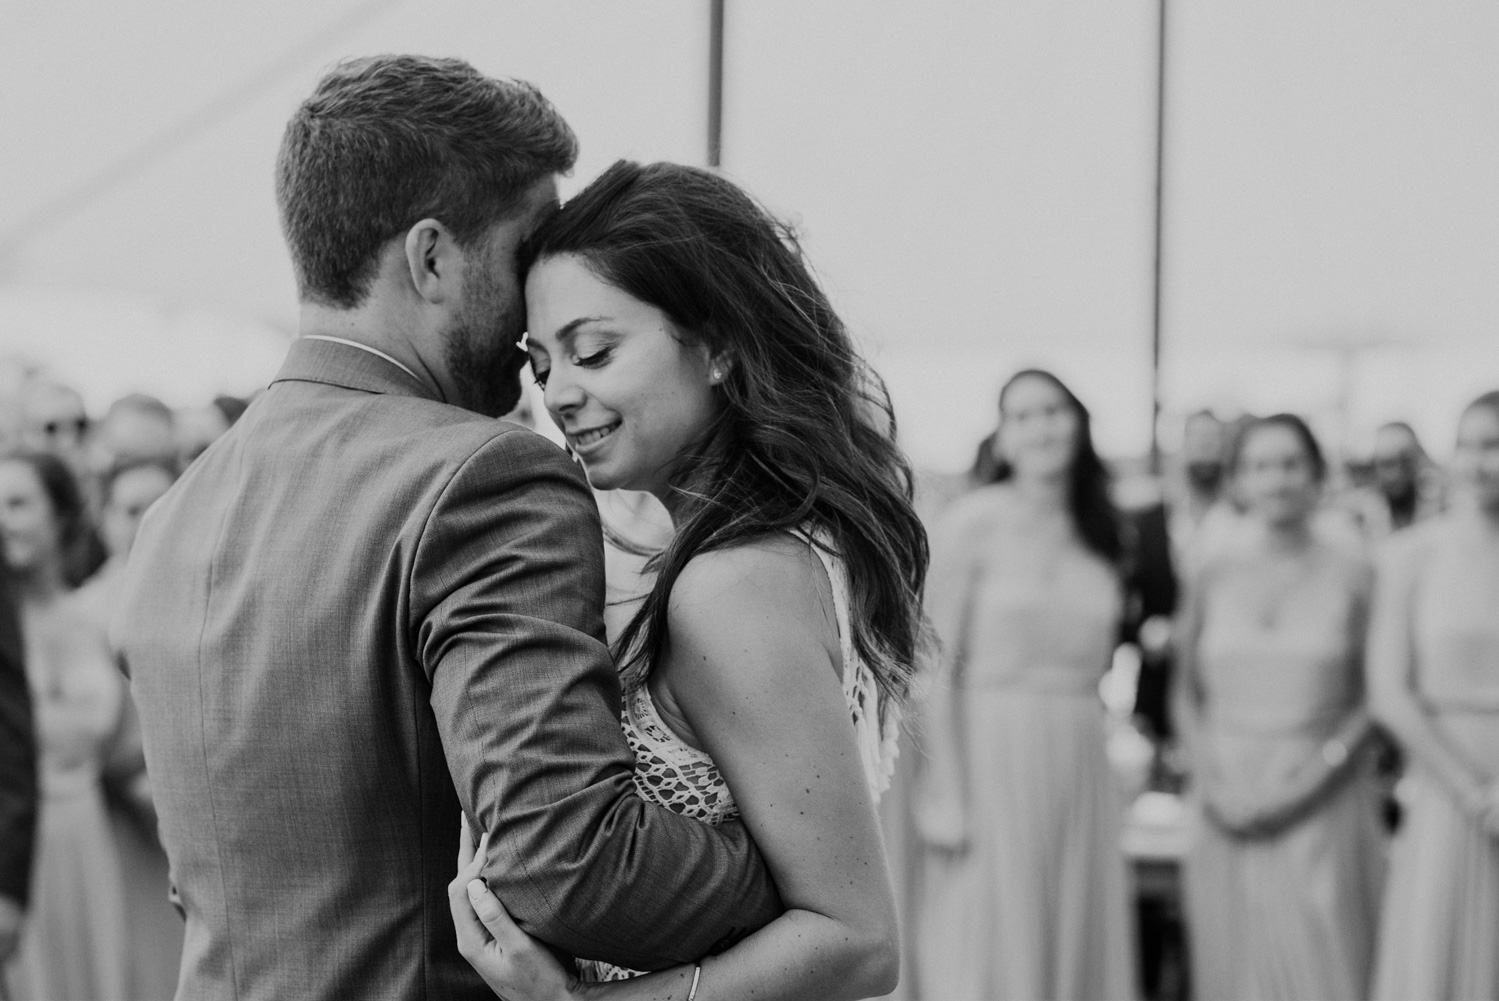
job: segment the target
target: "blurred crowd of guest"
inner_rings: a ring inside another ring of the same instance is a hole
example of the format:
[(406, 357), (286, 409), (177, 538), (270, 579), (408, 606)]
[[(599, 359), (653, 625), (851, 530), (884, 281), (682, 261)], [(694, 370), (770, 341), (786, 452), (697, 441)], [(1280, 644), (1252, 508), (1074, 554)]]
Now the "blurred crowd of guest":
[[(1407, 424), (1377, 428), (1372, 454), (1356, 462), (1328, 457), (1307, 422), (1290, 413), (1225, 421), (1207, 410), (1188, 415), (1167, 473), (1109, 466), (1094, 449), (1089, 408), (1054, 374), (1026, 369), (1003, 385), (996, 424), (962, 482), (929, 480), (921, 502), (932, 532), (928, 612), (943, 644), (894, 789), (881, 806), (906, 919), (907, 957), (899, 996), (930, 1001), (1112, 998), (1499, 999), (1499, 393), (1481, 397), (1463, 412), (1450, 461), (1433, 461)], [(0, 416), (0, 733), (0, 997), (155, 999), (173, 995), (182, 944), (127, 684), (110, 655), (107, 635), (124, 562), (144, 512), (245, 409), (236, 398), (177, 411), (146, 395), (124, 396), (93, 420), (76, 391), (34, 378)], [(613, 581), (630, 579), (671, 530), (632, 494), (600, 494)], [(1145, 893), (1131, 832), (1154, 823), (1177, 836), (1143, 854), (1170, 857), (1174, 880), (1170, 894)]]
[[(967, 482), (929, 500), (934, 548), (927, 603), (944, 650), (898, 791), (885, 804), (910, 933), (901, 997), (931, 999), (1201, 998), (1206, 999), (1499, 999), (1499, 393), (1480, 397), (1463, 412), (1450, 462), (1432, 462), (1407, 424), (1378, 428), (1372, 458), (1334, 463), (1304, 419), (1290, 413), (1225, 421), (1206, 411), (1190, 415), (1168, 476), (1111, 475), (1093, 448), (1088, 408), (1053, 374), (1031, 370), (1014, 375), (1000, 392), (997, 430), (983, 442)], [(1143, 891), (1130, 828), (1168, 820), (1178, 838), (1167, 839), (1176, 879), (1169, 908)], [(1121, 704), (1106, 680), (1129, 667), (1131, 697)]]
[(121, 571), (143, 514), (187, 466), (240, 416), (245, 403), (225, 396), (206, 407), (174, 410), (156, 398), (136, 394), (117, 399), (96, 421), (73, 389), (40, 377), (28, 379), (0, 413), (0, 639), (0, 878), (0, 996), (18, 999), (162, 999), (174, 995), (184, 927), (169, 897), (167, 862), (157, 837), (138, 724), (125, 679), (110, 652), (107, 630), (116, 605)]

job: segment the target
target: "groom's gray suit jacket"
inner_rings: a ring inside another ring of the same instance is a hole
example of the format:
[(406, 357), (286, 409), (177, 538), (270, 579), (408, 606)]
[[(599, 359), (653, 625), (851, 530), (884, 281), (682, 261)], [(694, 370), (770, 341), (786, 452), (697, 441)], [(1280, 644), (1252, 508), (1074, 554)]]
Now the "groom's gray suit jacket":
[(774, 917), (780, 904), (761, 859), (738, 824), (715, 829), (644, 804), (632, 794), (632, 756), (618, 726), (621, 693), (602, 637), (603, 557), (598, 516), (584, 479), (559, 448), (530, 431), (440, 403), (435, 389), (368, 351), (332, 342), (299, 340), (274, 383), (227, 435), (204, 453), (147, 516), (130, 559), (125, 598), (112, 633), (132, 675), (163, 839), (188, 923), (179, 999), (435, 999), (492, 997), (457, 952), (444, 888), (455, 872), (460, 806), (495, 835), (486, 878), (525, 928), (565, 950), (635, 968), (654, 968), (692, 959)]

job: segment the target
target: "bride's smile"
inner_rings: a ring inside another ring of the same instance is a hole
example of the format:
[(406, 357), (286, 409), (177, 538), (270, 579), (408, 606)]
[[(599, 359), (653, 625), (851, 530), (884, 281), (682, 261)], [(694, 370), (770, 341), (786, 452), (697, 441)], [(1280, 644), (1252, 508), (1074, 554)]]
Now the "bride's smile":
[(599, 443), (612, 434), (620, 425), (618, 421), (608, 425), (595, 428), (570, 432), (567, 436), (569, 442), (576, 451), (591, 450), (593, 446)]
[(531, 270), (526, 285), (529, 326), (527, 344), (537, 381), (545, 388), (545, 403), (596, 488), (650, 491), (666, 501), (670, 479), (681, 457), (702, 434), (720, 408), (715, 389), (729, 366), (711, 360), (708, 348), (658, 308), (636, 298), (600, 278), (581, 257), (569, 254), (544, 259)]

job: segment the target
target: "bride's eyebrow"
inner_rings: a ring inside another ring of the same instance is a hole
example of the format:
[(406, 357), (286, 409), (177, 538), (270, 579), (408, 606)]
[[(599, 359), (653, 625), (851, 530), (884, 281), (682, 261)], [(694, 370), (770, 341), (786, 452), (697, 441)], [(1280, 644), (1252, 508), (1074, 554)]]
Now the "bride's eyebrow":
[(611, 318), (601, 316), (578, 317), (559, 328), (555, 336), (559, 341), (568, 339), (574, 335), (581, 326), (589, 323), (606, 321)]

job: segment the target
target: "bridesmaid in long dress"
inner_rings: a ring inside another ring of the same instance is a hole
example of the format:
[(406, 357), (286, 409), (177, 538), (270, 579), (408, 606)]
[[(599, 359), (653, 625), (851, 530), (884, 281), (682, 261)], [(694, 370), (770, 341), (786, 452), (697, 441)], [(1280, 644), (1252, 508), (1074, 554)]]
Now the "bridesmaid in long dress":
[[(155, 1001), (175, 994), (186, 925), (169, 898), (170, 884), (168, 860), (157, 836), (155, 814), (146, 773), (139, 721), (132, 698), (125, 695), (121, 722), (108, 746), (105, 764), (106, 785), (112, 783), (116, 796), (108, 798), (112, 836), (120, 861), (128, 916), (127, 947), (130, 964), (130, 988), (118, 1001)], [(103, 507), (99, 531), (110, 558), (76, 593), (77, 602), (102, 642), (106, 641), (109, 626), (118, 605), (127, 557), (144, 513), (174, 483), (175, 472), (156, 461), (138, 461), (119, 466), (107, 475), (102, 486)]]
[(1253, 421), (1242, 429), (1229, 466), (1249, 515), (1240, 542), (1203, 565), (1191, 585), (1181, 628), (1179, 681), (1174, 702), (1203, 818), (1185, 868), (1194, 988), (1198, 996), (1219, 1001), (1361, 1001), (1368, 990), (1383, 860), (1376, 791), (1367, 746), (1373, 729), (1362, 696), (1362, 650), (1372, 573), (1362, 555), (1321, 538), (1311, 527), (1326, 462), (1308, 426), (1296, 416), (1278, 415)]
[(1049, 373), (1028, 370), (1015, 375), (1001, 391), (998, 445), (1002, 479), (953, 502), (938, 523), (927, 605), (945, 649), (923, 739), (929, 759), (917, 793), (917, 826), (929, 847), (918, 939), (920, 996), (945, 1001), (1130, 998), (1136, 994), (1133, 931), (1120, 843), (1121, 799), (1105, 754), (1104, 716), (1097, 685), (1111, 661), (1121, 614), (1120, 527), (1108, 495), (1107, 474), (1092, 447), (1087, 409)]
[(1499, 999), (1499, 391), (1475, 400), (1461, 418), (1453, 465), (1454, 511), (1393, 536), (1382, 562), (1370, 641), (1369, 673), (1374, 710), (1407, 752), (1410, 798), (1393, 851), (1373, 996), (1380, 1001)]
[(0, 458), (0, 536), (17, 582), (39, 748), (41, 801), (29, 916), (17, 962), (8, 972), (12, 996), (19, 1000), (122, 998), (127, 992), (126, 921), (119, 863), (111, 837), (101, 786), (104, 749), (119, 720), (124, 688), (106, 648), (64, 582), (65, 551), (81, 524), (83, 504), (76, 485), (63, 463), (49, 455), (23, 454)]

